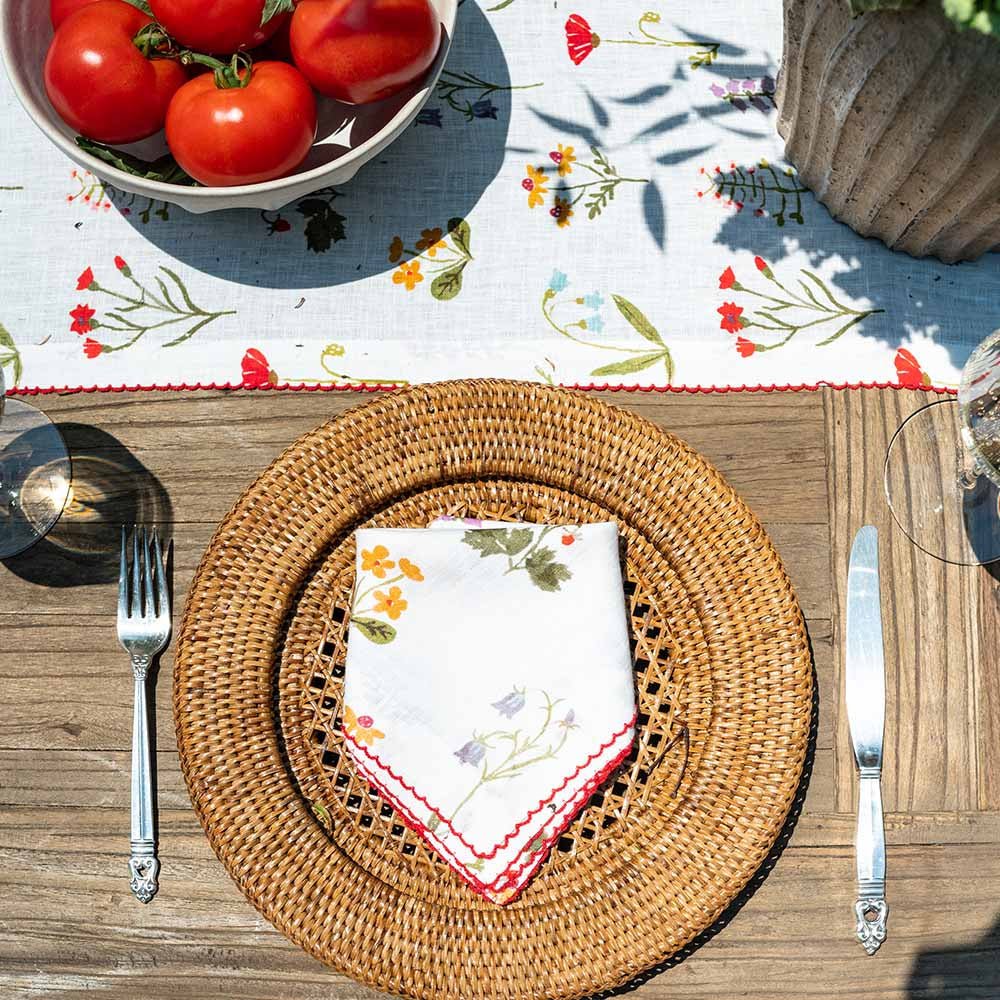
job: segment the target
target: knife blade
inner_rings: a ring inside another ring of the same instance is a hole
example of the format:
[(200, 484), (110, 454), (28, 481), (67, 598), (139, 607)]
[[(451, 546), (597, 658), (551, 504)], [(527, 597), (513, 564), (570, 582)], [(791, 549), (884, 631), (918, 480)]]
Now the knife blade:
[(856, 851), (858, 893), (855, 905), (856, 934), (868, 955), (873, 955), (885, 940), (888, 911), (885, 895), (885, 841), (881, 791), (881, 777), (885, 706), (885, 677), (879, 579), (877, 528), (869, 525), (857, 531), (851, 550), (847, 591), (845, 695), (849, 727), (860, 780)]

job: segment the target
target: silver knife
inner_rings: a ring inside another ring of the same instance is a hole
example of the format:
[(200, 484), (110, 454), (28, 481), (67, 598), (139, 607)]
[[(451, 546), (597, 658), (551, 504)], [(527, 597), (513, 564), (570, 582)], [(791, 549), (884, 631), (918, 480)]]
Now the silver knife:
[(885, 898), (885, 836), (880, 784), (882, 761), (885, 706), (885, 681), (878, 564), (878, 533), (874, 526), (865, 526), (858, 531), (852, 547), (848, 575), (846, 633), (846, 705), (854, 752), (860, 775), (860, 792), (856, 844), (858, 895), (855, 907), (857, 937), (869, 955), (873, 955), (885, 940), (888, 908)]

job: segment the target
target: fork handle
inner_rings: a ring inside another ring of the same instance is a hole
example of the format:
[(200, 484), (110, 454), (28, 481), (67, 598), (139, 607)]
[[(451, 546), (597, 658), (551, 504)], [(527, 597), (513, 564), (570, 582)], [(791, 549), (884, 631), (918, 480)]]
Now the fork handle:
[(131, 890), (141, 902), (148, 903), (157, 892), (159, 868), (154, 832), (152, 778), (146, 678), (151, 661), (150, 657), (132, 655), (131, 662), (134, 678), (134, 697), (131, 768), (131, 853), (129, 864)]

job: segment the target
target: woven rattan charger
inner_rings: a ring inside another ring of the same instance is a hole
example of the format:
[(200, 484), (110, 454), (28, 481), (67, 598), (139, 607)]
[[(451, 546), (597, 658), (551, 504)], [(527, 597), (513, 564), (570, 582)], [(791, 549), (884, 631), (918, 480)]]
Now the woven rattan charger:
[[(178, 643), (174, 705), (181, 761), (194, 805), (219, 858), (253, 904), (293, 941), (337, 969), (389, 993), (454, 1000), (584, 996), (625, 982), (674, 954), (714, 922), (763, 862), (783, 826), (800, 780), (810, 723), (813, 675), (802, 617), (781, 563), (757, 520), (715, 470), (680, 441), (642, 419), (582, 394), (515, 382), (472, 381), (415, 387), (359, 406), (298, 440), (257, 480), (219, 527), (194, 580)], [(518, 901), (503, 908), (479, 899), (352, 771), (339, 736), (346, 623), (354, 560), (353, 531), (363, 525), (420, 526), (443, 514), (565, 523), (615, 519), (624, 539), (640, 716), (635, 750), (621, 771), (598, 791)]]

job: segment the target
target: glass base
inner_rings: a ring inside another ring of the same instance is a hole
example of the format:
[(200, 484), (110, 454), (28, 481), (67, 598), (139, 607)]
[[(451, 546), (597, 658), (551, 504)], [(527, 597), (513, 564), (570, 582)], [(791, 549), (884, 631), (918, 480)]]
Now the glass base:
[(67, 448), (57, 428), (42, 411), (17, 399), (9, 397), (1, 400), (2, 414), (0, 421), (0, 560), (24, 551), (45, 535), (59, 519), (70, 493), (71, 465)]
[(891, 511), (898, 525), (919, 548), (942, 561), (963, 565), (985, 564), (1000, 560), (1000, 489), (991, 479), (974, 471), (974, 461), (963, 446), (960, 431), (960, 407), (955, 399), (944, 399), (914, 412), (898, 429), (890, 442), (885, 463), (885, 489)]

